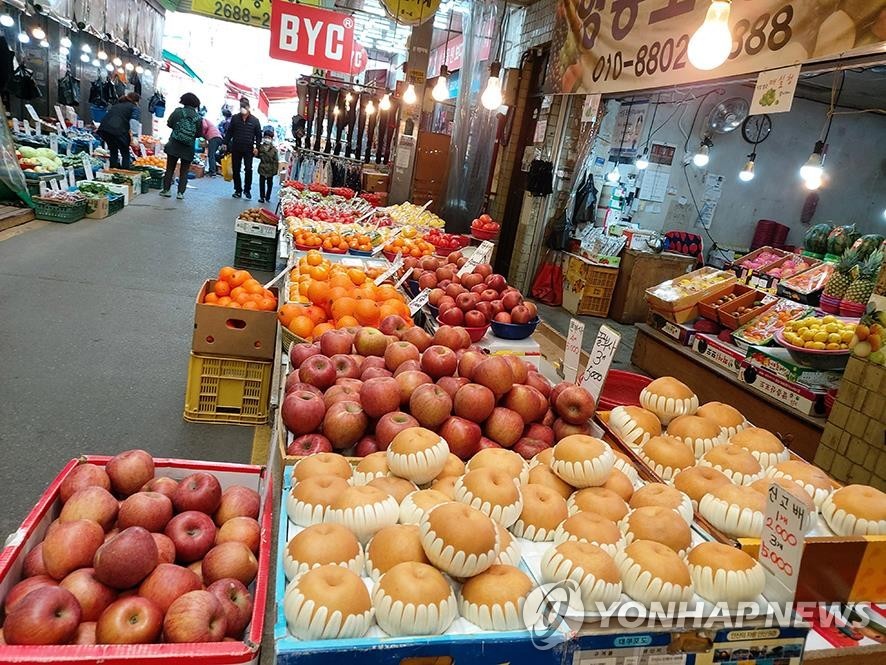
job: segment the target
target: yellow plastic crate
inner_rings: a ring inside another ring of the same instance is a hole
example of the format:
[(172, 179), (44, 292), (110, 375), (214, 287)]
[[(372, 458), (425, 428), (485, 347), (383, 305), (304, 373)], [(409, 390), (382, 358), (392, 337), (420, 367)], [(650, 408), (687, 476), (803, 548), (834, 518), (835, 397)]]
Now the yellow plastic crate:
[(184, 420), (195, 422), (253, 425), (264, 424), (268, 420), (270, 388), (273, 362), (267, 362), (202, 355), (191, 353), (185, 399)]

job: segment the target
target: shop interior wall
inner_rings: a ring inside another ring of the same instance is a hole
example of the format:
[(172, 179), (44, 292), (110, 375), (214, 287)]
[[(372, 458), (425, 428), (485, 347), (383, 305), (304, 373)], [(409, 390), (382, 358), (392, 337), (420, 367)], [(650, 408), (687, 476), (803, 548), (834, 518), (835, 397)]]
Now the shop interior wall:
[[(790, 227), (788, 244), (801, 245), (807, 226), (801, 223), (800, 217), (808, 192), (803, 186), (798, 174), (800, 166), (807, 160), (825, 120), (827, 105), (818, 102), (795, 98), (791, 112), (771, 115), (772, 133), (757, 149), (756, 176), (751, 182), (739, 182), (738, 175), (752, 147), (742, 138), (740, 129), (728, 134), (713, 137), (714, 144), (706, 171), (690, 164), (684, 171), (682, 161), (688, 132), (688, 154), (695, 154), (708, 110), (725, 99), (740, 97), (750, 100), (753, 89), (746, 85), (721, 86), (722, 94), (712, 94), (704, 102), (691, 133), (689, 126), (701, 95), (710, 89), (697, 89), (689, 93), (677, 93), (677, 99), (692, 95), (653, 136), (654, 141), (676, 144), (677, 150), (667, 195), (659, 213), (642, 210), (632, 219), (642, 227), (655, 230), (681, 229), (702, 232), (695, 224), (697, 214), (690, 195), (690, 187), (697, 200), (701, 201), (705, 172), (725, 176), (721, 197), (709, 231), (719, 246), (748, 248), (759, 219), (775, 220)], [(812, 222), (855, 223), (861, 233), (883, 232), (886, 227), (886, 186), (886, 161), (878, 147), (886, 140), (886, 116), (870, 113), (835, 116), (830, 133), (826, 165), (826, 183), (819, 191), (819, 203)], [(659, 106), (654, 122), (657, 129), (675, 109), (674, 104)], [(606, 154), (609, 146), (598, 142)], [(601, 134), (613, 123), (604, 123)], [(679, 202), (682, 196), (688, 200), (684, 205)], [(604, 182), (600, 173), (598, 187)]]

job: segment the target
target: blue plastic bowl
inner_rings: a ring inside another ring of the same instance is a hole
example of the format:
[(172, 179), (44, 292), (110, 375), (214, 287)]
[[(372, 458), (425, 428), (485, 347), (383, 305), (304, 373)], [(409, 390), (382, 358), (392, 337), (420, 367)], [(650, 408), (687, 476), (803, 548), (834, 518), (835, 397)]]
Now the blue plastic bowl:
[(518, 324), (497, 322), (493, 320), (491, 323), (492, 332), (494, 336), (505, 339), (518, 340), (527, 338), (533, 334), (540, 321), (539, 316), (533, 320), (526, 324)]
[(362, 257), (372, 257), (372, 251), (364, 251), (353, 249), (349, 249), (349, 254)]

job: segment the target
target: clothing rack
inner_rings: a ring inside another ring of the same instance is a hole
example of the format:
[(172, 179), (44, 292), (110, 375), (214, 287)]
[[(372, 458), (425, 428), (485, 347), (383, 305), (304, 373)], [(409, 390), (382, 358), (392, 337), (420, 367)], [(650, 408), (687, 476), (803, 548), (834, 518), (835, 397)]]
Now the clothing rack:
[(293, 152), (319, 156), (327, 159), (357, 163), (362, 163), (362, 159), (341, 156), (305, 148), (296, 146), (295, 147)]
[(289, 179), (307, 184), (318, 183), (336, 187), (348, 187), (356, 191), (360, 191), (362, 187), (362, 176), (363, 162), (358, 159), (344, 157), (304, 148), (296, 148), (292, 153), (289, 165)]

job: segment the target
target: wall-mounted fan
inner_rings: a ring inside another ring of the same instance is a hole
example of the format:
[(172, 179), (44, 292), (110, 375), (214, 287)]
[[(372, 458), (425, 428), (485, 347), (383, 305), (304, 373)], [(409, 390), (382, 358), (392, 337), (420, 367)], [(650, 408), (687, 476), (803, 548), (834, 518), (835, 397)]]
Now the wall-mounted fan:
[(710, 110), (706, 118), (704, 134), (725, 134), (731, 132), (740, 127), (742, 123), (749, 114), (749, 103), (743, 98), (736, 97), (722, 101)]

